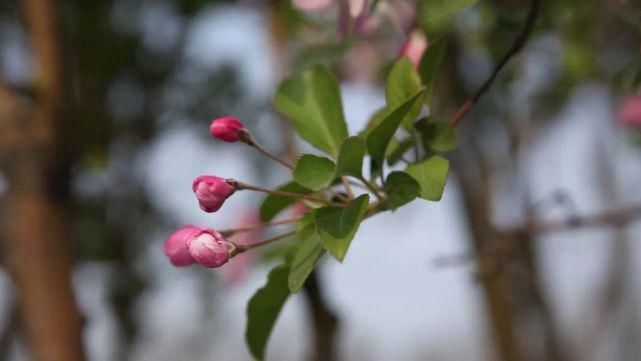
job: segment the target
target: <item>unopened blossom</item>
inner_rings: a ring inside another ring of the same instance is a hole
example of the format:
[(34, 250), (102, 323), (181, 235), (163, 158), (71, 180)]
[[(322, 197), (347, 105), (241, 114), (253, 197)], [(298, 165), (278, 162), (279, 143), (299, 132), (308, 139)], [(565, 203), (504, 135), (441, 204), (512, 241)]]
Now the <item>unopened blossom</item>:
[(170, 262), (175, 266), (182, 267), (197, 263), (209, 268), (215, 268), (224, 265), (234, 254), (236, 247), (234, 243), (228, 241), (219, 233), (212, 229), (190, 225), (187, 225), (177, 230), (168, 237), (164, 244), (164, 251)]
[(233, 117), (229, 116), (222, 117), (216, 118), (211, 121), (210, 130), (211, 135), (216, 138), (220, 139), (227, 142), (235, 142), (241, 140), (243, 135), (246, 131), (243, 124), (237, 119)]
[(215, 212), (221, 208), (225, 200), (235, 192), (235, 189), (226, 179), (214, 176), (208, 176), (200, 176), (195, 179), (192, 185), (192, 189), (195, 194), (201, 209), (206, 212)]
[(637, 94), (628, 97), (621, 102), (618, 108), (617, 113), (617, 119), (620, 124), (624, 126), (633, 128), (637, 128), (641, 129), (641, 94)]
[(173, 265), (179, 267), (189, 266), (195, 262), (189, 252), (188, 246), (189, 242), (199, 235), (202, 231), (202, 228), (189, 225), (181, 228), (172, 233), (166, 240), (164, 244), (164, 252), (165, 254)]
[(198, 263), (207, 268), (218, 268), (225, 264), (233, 255), (233, 253), (236, 248), (234, 244), (228, 241), (219, 233), (211, 229), (203, 229), (203, 231), (190, 241), (188, 245), (189, 255)]
[(413, 65), (416, 67), (418, 66), (423, 55), (428, 46), (428, 42), (427, 38), (423, 32), (418, 30), (411, 31), (406, 40), (402, 46), (399, 52), (399, 57), (405, 56), (409, 58)]

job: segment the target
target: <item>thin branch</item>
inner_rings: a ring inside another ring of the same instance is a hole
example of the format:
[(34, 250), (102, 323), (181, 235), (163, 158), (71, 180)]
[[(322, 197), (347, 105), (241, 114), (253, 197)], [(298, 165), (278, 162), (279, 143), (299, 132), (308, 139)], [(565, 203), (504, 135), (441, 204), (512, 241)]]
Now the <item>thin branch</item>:
[[(625, 207), (590, 215), (578, 216), (571, 217), (565, 220), (541, 221), (534, 221), (525, 226), (536, 234), (565, 231), (574, 229), (583, 228), (618, 226), (626, 224), (641, 218), (641, 204)], [(525, 228), (516, 228), (502, 231), (501, 233), (508, 234), (513, 234), (518, 232), (522, 232)]]
[(383, 198), (383, 196), (382, 196), (374, 185), (374, 184), (368, 181), (363, 177), (360, 177), (356, 179), (358, 179), (364, 184), (366, 188), (372, 192), (377, 198), (377, 199), (382, 200)]
[(293, 223), (301, 219), (304, 216), (298, 216), (296, 217), (290, 218), (282, 220), (266, 222), (259, 223), (252, 225), (242, 227), (227, 229), (218, 232), (225, 237), (229, 237), (233, 235), (238, 233), (249, 232), (268, 227)]
[(237, 253), (241, 253), (251, 249), (264, 246), (280, 240), (286, 238), (287, 238), (296, 234), (296, 230), (293, 230), (264, 240), (262, 241), (251, 244), (245, 245), (237, 245)]
[[(519, 235), (530, 232), (534, 235), (567, 231), (585, 228), (619, 227), (633, 222), (641, 220), (641, 204), (636, 205), (589, 215), (577, 216), (562, 220), (549, 220), (547, 221), (535, 220), (529, 222), (524, 226), (500, 230), (496, 230), (500, 243), (520, 239)], [(457, 254), (442, 256), (434, 259), (435, 266), (440, 267), (457, 265), (461, 265), (473, 260), (474, 255), (470, 253)], [(499, 246), (495, 245), (496, 247), (486, 248), (482, 255), (484, 257), (493, 257), (499, 248), (503, 251), (505, 250)]]
[(286, 161), (273, 154), (257, 142), (252, 138), (250, 137), (248, 141), (244, 142), (247, 144), (253, 147), (259, 151), (261, 153), (267, 157), (277, 162), (291, 170), (293, 170), (294, 166)]
[(349, 180), (347, 176), (342, 176), (341, 179), (343, 185), (348, 195), (349, 199), (350, 200), (354, 199), (354, 194), (349, 183)]
[(531, 4), (524, 27), (515, 39), (512, 45), (505, 54), (499, 61), (491, 74), (488, 78), (475, 93), (462, 104), (449, 122), (453, 126), (458, 126), (461, 120), (478, 101), (488, 90), (496, 79), (496, 78), (499, 73), (505, 66), (511, 58), (517, 54), (525, 45), (534, 27), (541, 6), (542, 0), (531, 0)]
[(339, 203), (330, 201), (325, 199), (303, 194), (285, 191), (265, 188), (247, 184), (233, 180), (228, 180), (228, 182), (234, 182), (234, 185), (237, 190), (249, 190), (271, 194), (280, 196), (307, 200), (327, 205), (342, 207), (346, 205)]

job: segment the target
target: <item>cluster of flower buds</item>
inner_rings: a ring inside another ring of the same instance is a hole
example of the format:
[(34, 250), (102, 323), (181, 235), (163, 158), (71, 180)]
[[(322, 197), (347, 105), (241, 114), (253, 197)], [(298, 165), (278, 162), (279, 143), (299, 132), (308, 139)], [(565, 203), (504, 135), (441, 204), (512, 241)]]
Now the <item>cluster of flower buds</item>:
[[(188, 225), (177, 230), (168, 237), (164, 244), (164, 252), (174, 266), (181, 267), (187, 266), (197, 263), (209, 268), (217, 268), (223, 265), (239, 251), (239, 247), (226, 239), (219, 233), (212, 229)], [(215, 176), (204, 175), (198, 177), (193, 181), (192, 188), (201, 209), (209, 213), (219, 211), (226, 199), (236, 192), (235, 181)], [(234, 117), (226, 116), (211, 120), (210, 131), (212, 136), (227, 142), (246, 141), (251, 138), (241, 122)]]
[[(193, 226), (184, 226), (169, 236), (164, 245), (164, 251), (172, 264), (179, 267), (186, 266), (197, 263), (209, 268), (216, 268), (222, 266), (233, 256), (259, 244), (247, 245), (239, 245), (225, 239), (222, 234), (212, 229)], [(271, 193), (276, 191), (243, 184), (235, 180), (209, 175), (203, 175), (198, 177), (193, 181), (192, 188), (200, 208), (204, 211), (210, 213), (218, 211), (223, 205), (226, 200), (238, 190), (245, 189)], [(229, 115), (211, 120), (210, 132), (213, 137), (228, 142), (242, 142), (253, 147), (268, 157), (291, 169), (290, 164), (270, 153), (253, 139), (247, 130), (239, 120)], [(259, 224), (254, 227), (242, 227), (246, 232), (262, 226)], [(236, 230), (221, 232), (227, 235), (233, 235)]]

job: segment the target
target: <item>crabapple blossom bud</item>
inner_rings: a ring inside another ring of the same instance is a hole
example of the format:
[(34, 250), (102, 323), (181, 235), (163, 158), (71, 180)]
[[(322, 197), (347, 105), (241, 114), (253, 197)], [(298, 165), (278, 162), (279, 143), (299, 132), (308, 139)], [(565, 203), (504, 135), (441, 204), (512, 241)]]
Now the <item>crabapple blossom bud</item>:
[(227, 142), (235, 142), (241, 140), (242, 136), (245, 131), (243, 124), (237, 119), (228, 115), (223, 117), (216, 118), (211, 121), (210, 130), (211, 135), (216, 138), (220, 139)]
[(193, 264), (194, 260), (189, 252), (188, 245), (191, 240), (201, 233), (202, 229), (199, 227), (189, 225), (181, 228), (172, 233), (166, 240), (164, 244), (164, 252), (174, 266), (181, 267), (187, 266)]
[(292, 3), (293, 7), (301, 11), (309, 12), (318, 11), (322, 10), (330, 6), (335, 0), (293, 0)]
[(630, 96), (623, 100), (619, 106), (617, 113), (617, 119), (621, 125), (633, 128), (637, 128), (641, 129), (641, 94)]
[(236, 189), (225, 179), (214, 176), (199, 176), (194, 181), (192, 185), (192, 189), (198, 200), (200, 208), (204, 211), (209, 213), (214, 212), (220, 209), (226, 199), (234, 193)]
[(399, 57), (407, 56), (416, 68), (419, 64), (422, 56), (428, 46), (428, 42), (427, 38), (423, 32), (419, 30), (413, 30), (408, 37), (402, 46), (399, 52)]
[(218, 268), (225, 264), (233, 255), (236, 248), (234, 244), (228, 241), (219, 233), (211, 229), (203, 229), (201, 233), (191, 240), (188, 245), (189, 253), (196, 262), (208, 268)]

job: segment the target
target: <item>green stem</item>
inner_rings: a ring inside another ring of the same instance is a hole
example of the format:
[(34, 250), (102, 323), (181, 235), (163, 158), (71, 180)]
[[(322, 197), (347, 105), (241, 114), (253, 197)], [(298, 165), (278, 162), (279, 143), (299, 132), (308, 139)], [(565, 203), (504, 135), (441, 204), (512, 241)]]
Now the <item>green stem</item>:
[(294, 166), (288, 162), (275, 155), (270, 152), (255, 140), (249, 133), (250, 132), (245, 131), (241, 136), (241, 141), (250, 146), (255, 148), (261, 153), (267, 157), (271, 159), (292, 170), (294, 169)]
[(233, 184), (237, 190), (243, 190), (243, 189), (256, 191), (265, 193), (287, 197), (300, 199), (304, 199), (315, 202), (327, 205), (334, 206), (343, 207), (344, 204), (330, 201), (320, 198), (308, 195), (290, 192), (259, 187), (243, 183), (233, 180), (227, 180)]
[(219, 233), (226, 237), (228, 237), (238, 233), (248, 232), (268, 227), (293, 223), (301, 219), (304, 216), (295, 217), (277, 221), (273, 221), (260, 223), (244, 227), (241, 227), (224, 230), (219, 231)]
[(280, 240), (286, 238), (287, 238), (296, 234), (296, 230), (288, 232), (266, 239), (262, 241), (247, 245), (237, 245), (237, 249), (236, 253), (241, 253), (251, 249), (264, 246)]
[(361, 177), (356, 178), (358, 179), (364, 184), (366, 188), (370, 190), (377, 198), (379, 200), (383, 200), (384, 197), (382, 196), (373, 184), (361, 176)]

